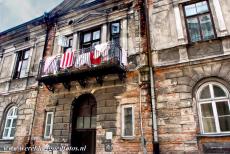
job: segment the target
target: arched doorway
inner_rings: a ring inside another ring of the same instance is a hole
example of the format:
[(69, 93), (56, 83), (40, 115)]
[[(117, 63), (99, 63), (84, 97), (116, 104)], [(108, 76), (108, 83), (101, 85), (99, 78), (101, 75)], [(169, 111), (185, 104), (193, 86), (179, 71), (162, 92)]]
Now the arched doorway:
[(86, 146), (86, 151), (83, 151), (73, 152), (71, 153), (93, 154), (95, 153), (96, 145), (96, 101), (93, 95), (91, 94), (83, 94), (76, 99), (73, 104), (72, 124), (72, 133), (71, 146), (80, 148)]

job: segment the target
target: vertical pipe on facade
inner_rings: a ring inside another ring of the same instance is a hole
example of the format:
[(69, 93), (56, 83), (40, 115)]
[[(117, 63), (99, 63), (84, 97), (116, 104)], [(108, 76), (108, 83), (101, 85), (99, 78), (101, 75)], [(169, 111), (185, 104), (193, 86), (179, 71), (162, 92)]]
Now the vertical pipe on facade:
[[(39, 86), (37, 89), (37, 94), (35, 102), (34, 110), (32, 120), (30, 129), (29, 134), (29, 140), (26, 146), (29, 147), (31, 146), (31, 143), (33, 132), (32, 132), (35, 119), (35, 115), (37, 106), (37, 103), (39, 91)], [(47, 48), (48, 36), (49, 30), (48, 30), (49, 14), (47, 14), (45, 13), (43, 17), (46, 25), (46, 33), (45, 42), (43, 50), (42, 58), (44, 58), (45, 54), (46, 46)], [(26, 154), (29, 154), (30, 152), (31, 151), (26, 151)], [(38, 82), (38, 86), (40, 85)], [(40, 71), (39, 69), (38, 71)]]
[(152, 57), (151, 53), (150, 36), (149, 19), (148, 4), (148, 0), (144, 0), (144, 4), (145, 18), (146, 26), (145, 24), (146, 32), (147, 42), (148, 60), (149, 69), (150, 77), (150, 85), (151, 97), (152, 115), (152, 120), (153, 124), (152, 125), (153, 132), (153, 136), (154, 144), (153, 142), (154, 149), (154, 153), (157, 154), (159, 153), (159, 146), (158, 139), (157, 124), (156, 109), (155, 92), (154, 82), (153, 73)]

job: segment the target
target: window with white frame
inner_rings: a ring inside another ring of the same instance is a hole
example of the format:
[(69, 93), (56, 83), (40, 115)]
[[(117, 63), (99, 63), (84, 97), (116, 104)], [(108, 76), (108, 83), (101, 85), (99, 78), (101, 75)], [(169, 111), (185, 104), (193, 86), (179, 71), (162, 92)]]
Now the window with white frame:
[(7, 113), (6, 116), (5, 124), (3, 132), (3, 137), (1, 138), (6, 139), (14, 139), (14, 137), (16, 129), (17, 113), (17, 108), (18, 107), (14, 106), (10, 108)]
[(229, 91), (221, 84), (214, 82), (208, 82), (203, 85), (198, 89), (197, 94), (198, 105), (199, 113), (199, 117), (201, 124), (201, 132), (204, 134), (226, 133), (230, 133), (230, 108), (229, 95)]
[(121, 111), (122, 119), (122, 137), (133, 137), (134, 135), (134, 109), (133, 105), (126, 105), (122, 106), (122, 113)]
[(50, 139), (52, 134), (53, 124), (53, 112), (47, 112), (46, 115), (45, 127), (44, 138), (46, 139)]

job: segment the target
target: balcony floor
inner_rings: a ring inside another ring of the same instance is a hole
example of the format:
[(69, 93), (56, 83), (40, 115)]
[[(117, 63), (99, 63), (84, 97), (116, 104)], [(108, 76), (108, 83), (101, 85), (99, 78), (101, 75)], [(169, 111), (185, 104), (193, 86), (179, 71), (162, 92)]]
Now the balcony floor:
[(69, 69), (62, 72), (60, 72), (56, 74), (47, 75), (43, 76), (37, 78), (38, 81), (50, 86), (51, 86), (58, 83), (64, 83), (62, 84), (66, 87), (69, 87), (65, 85), (68, 84), (72, 81), (78, 81), (81, 85), (81, 86), (85, 87), (85, 84), (84, 84), (88, 77), (89, 78), (96, 78), (97, 82), (101, 84), (102, 84), (103, 80), (103, 77), (110, 74), (117, 74), (121, 80), (126, 76), (124, 75), (126, 71), (125, 67), (118, 64), (113, 63), (111, 64), (102, 64), (98, 66), (92, 67), (87, 67), (83, 69)]

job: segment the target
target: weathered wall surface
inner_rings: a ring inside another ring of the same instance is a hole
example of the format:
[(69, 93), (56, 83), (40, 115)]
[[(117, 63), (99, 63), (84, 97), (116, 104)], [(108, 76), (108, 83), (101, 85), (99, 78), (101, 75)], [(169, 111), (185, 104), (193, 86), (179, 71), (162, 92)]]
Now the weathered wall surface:
[[(162, 69), (156, 69), (155, 72), (156, 83), (157, 107), (158, 127), (160, 147), (162, 153), (178, 153), (182, 152), (191, 153), (197, 153), (203, 151), (203, 143), (215, 144), (220, 147), (224, 147), (224, 144), (229, 144), (230, 138), (228, 137), (210, 137), (200, 136), (200, 127), (198, 117), (197, 106), (197, 102), (193, 92), (194, 92), (196, 84), (203, 80), (208, 79), (218, 82), (223, 81), (228, 84), (230, 80), (230, 70), (229, 66), (230, 62), (229, 60), (221, 61), (215, 61), (213, 60), (202, 64), (186, 65), (180, 65), (166, 68)], [(224, 85), (228, 87), (230, 85)]]

